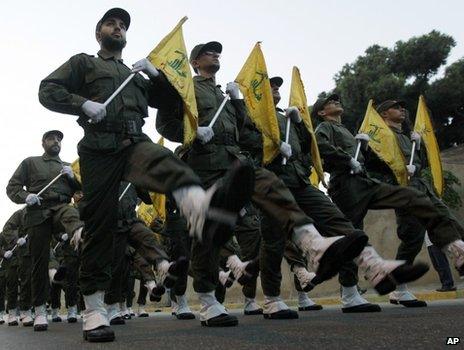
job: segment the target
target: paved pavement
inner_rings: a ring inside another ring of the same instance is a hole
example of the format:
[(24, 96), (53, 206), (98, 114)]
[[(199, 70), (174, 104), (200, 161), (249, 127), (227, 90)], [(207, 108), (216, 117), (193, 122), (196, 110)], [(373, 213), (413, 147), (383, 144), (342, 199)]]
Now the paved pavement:
[[(447, 337), (459, 337), (464, 343), (464, 299), (430, 302), (428, 308), (412, 309), (382, 303), (383, 312), (370, 314), (342, 314), (338, 306), (327, 306), (323, 311), (301, 312), (298, 320), (283, 321), (265, 320), (260, 316), (242, 316), (240, 310), (231, 311), (239, 317), (239, 327), (216, 329), (201, 327), (198, 320), (186, 321), (175, 320), (167, 313), (151, 314), (149, 319), (134, 318), (124, 326), (115, 326), (117, 340), (113, 343), (99, 344), (89, 344), (82, 341), (81, 324), (50, 324), (49, 331), (35, 334), (30, 328), (0, 326), (0, 350), (43, 349), (49, 350), (58, 349), (72, 350), (77, 349), (186, 349), (190, 350), (199, 349), (314, 349), (440, 349), (446, 346)], [(462, 348), (462, 343), (454, 347)]]

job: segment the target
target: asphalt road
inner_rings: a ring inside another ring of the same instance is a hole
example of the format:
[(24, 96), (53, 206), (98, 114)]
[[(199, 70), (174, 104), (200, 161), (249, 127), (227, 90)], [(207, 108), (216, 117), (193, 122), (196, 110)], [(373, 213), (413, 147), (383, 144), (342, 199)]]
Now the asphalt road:
[(91, 344), (83, 342), (80, 322), (76, 324), (58, 323), (50, 324), (48, 332), (35, 333), (31, 328), (0, 326), (0, 350), (41, 349), (66, 349), (169, 349), (222, 349), (347, 349), (438, 349), (446, 347), (447, 337), (458, 337), (462, 341), (453, 348), (463, 348), (464, 340), (464, 299), (457, 300), (430, 302), (428, 308), (412, 309), (384, 304), (382, 313), (364, 314), (342, 314), (338, 306), (326, 307), (323, 311), (301, 312), (298, 320), (283, 321), (273, 320), (265, 320), (260, 316), (243, 316), (240, 310), (231, 311), (239, 317), (239, 326), (231, 328), (211, 328), (201, 327), (199, 320), (179, 321), (165, 313), (152, 314), (146, 319), (136, 318), (129, 320), (125, 326), (115, 326), (116, 341), (112, 343), (98, 344)]

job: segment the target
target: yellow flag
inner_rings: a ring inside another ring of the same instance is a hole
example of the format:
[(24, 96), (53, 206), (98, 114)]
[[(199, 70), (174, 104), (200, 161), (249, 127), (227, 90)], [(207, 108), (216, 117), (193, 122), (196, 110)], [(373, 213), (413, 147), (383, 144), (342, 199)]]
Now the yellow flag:
[(434, 187), (437, 193), (440, 197), (443, 195), (444, 183), (442, 165), (439, 147), (436, 139), (431, 121), (424, 97), (421, 95), (419, 99), (415, 123), (413, 130), (420, 134), (424, 145), (425, 145), (428, 160), (431, 171)]
[(139, 206), (137, 210), (137, 216), (140, 220), (141, 219), (149, 228), (155, 217), (153, 205), (149, 205), (142, 202)]
[(70, 163), (72, 164), (70, 165), (73, 171), (74, 175), (76, 179), (79, 183), (82, 183), (81, 179), (80, 168), (79, 158), (77, 158), (74, 162)]
[(324, 179), (322, 164), (312, 123), (309, 111), (308, 110), (308, 105), (304, 87), (299, 70), (295, 65), (293, 68), (292, 75), (291, 88), (289, 102), (289, 106), (294, 106), (298, 108), (301, 116), (306, 127), (311, 136), (311, 155), (314, 167), (313, 168), (310, 178), (311, 183), (316, 187), (318, 187), (320, 180), (326, 188), (327, 186)]
[(183, 100), (184, 112), (184, 144), (190, 144), (195, 139), (198, 122), (198, 113), (192, 76), (189, 63), (188, 56), (183, 36), (182, 25), (188, 18), (184, 16), (176, 26), (152, 51), (149, 55), (148, 58), (153, 65), (164, 73), (171, 84), (177, 91)]
[(269, 163), (279, 154), (280, 134), (273, 98), (266, 66), (263, 54), (261, 49), (259, 41), (253, 49), (243, 67), (235, 80), (239, 85), (245, 101), (249, 116), (258, 129), (263, 135), (263, 159), (265, 165)]
[(406, 168), (406, 161), (398, 143), (396, 136), (390, 128), (372, 106), (372, 100), (370, 100), (367, 109), (363, 122), (359, 130), (360, 133), (367, 133), (370, 137), (369, 146), (377, 155), (381, 159), (389, 166), (400, 185), (408, 185), (408, 176)]

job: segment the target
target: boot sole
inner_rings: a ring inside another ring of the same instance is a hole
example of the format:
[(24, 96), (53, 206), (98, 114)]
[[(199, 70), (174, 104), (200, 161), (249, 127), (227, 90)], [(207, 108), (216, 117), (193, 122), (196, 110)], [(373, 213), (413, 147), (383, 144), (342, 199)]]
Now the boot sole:
[(398, 267), (389, 274), (380, 282), (375, 286), (375, 288), (379, 295), (385, 295), (395, 290), (397, 285), (406, 283), (414, 281), (421, 277), (429, 270), (429, 266), (424, 263), (420, 262), (413, 265), (402, 265)]
[(250, 311), (244, 311), (244, 315), (248, 316), (257, 315), (262, 315), (263, 313), (263, 309), (256, 309), (258, 310)]
[(113, 335), (115, 334), (102, 337), (89, 337), (85, 331), (84, 330), (83, 338), (85, 341), (92, 342), (111, 342), (115, 340), (115, 336)]
[(48, 327), (48, 325), (34, 325), (34, 331), (40, 332), (43, 331), (47, 331)]
[(377, 312), (381, 312), (381, 309), (379, 305), (375, 304), (367, 303), (369, 304), (364, 304), (351, 307), (342, 308), (342, 312), (345, 313), (366, 313)]
[(201, 325), (205, 327), (230, 327), (237, 326), (238, 324), (238, 319), (226, 319), (228, 320), (210, 322), (206, 321), (201, 321)]
[(195, 319), (195, 315), (192, 313), (183, 313), (181, 314), (177, 314), (175, 315), (177, 319), (182, 320), (188, 320)]
[(334, 242), (325, 252), (320, 261), (316, 276), (311, 282), (314, 285), (319, 284), (335, 276), (340, 270), (344, 263), (352, 260), (359, 255), (367, 244), (368, 238), (362, 231), (355, 231), (354, 233), (346, 236)]

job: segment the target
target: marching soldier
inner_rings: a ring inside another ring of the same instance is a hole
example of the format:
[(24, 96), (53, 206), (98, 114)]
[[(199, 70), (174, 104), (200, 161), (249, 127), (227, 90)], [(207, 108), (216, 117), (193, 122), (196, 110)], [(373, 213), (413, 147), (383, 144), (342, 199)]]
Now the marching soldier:
[[(48, 298), (49, 283), (48, 274), (48, 267), (51, 237), (53, 233), (64, 232), (71, 236), (76, 232), (82, 230), (83, 223), (79, 219), (79, 215), (76, 209), (68, 205), (75, 191), (80, 188), (68, 163), (63, 162), (59, 156), (63, 132), (56, 130), (52, 130), (45, 133), (42, 138), (42, 146), (45, 152), (42, 156), (25, 158), (21, 163), (9, 181), (7, 188), (7, 194), (12, 201), (19, 204), (26, 203), (24, 222), (25, 231), (27, 235), (28, 248), (31, 255), (32, 273), (31, 279), (32, 301), (35, 310), (34, 331), (46, 331), (48, 326), (45, 304)], [(59, 174), (63, 175), (55, 182), (40, 196), (36, 194), (44, 188)]]
[[(412, 165), (406, 164), (410, 179), (409, 186), (425, 194), (439, 211), (451, 219), (451, 221), (457, 228), (460, 226), (458, 222), (449, 210), (437, 196), (430, 183), (421, 176), (421, 172), (427, 167), (427, 157), (423, 147), (421, 147), (421, 138), (418, 133), (412, 132), (408, 135), (402, 126), (408, 117), (403, 101), (387, 100), (379, 104), (376, 108), (377, 111), (396, 136), (400, 148), (407, 163), (411, 157), (412, 141), (416, 141), (416, 148)], [(401, 209), (395, 209), (397, 220), (397, 233), (401, 241), (397, 254), (397, 259), (413, 262), (416, 257), (419, 253), (423, 245), (426, 229), (416, 217)], [(373, 152), (369, 152), (366, 158), (366, 168), (370, 176), (387, 183), (397, 185), (396, 179), (391, 171)], [(394, 304), (400, 304), (406, 307), (423, 307), (427, 305), (425, 301), (419, 300), (408, 290), (405, 284), (397, 287), (397, 291), (390, 293), (390, 302)], [(440, 260), (447, 261), (445, 254), (438, 249), (433, 255), (438, 255)]]
[[(84, 242), (81, 255), (80, 286), (86, 305), (83, 327), (85, 340), (93, 342), (114, 340), (114, 333), (109, 326), (108, 316), (103, 305), (104, 291), (108, 289), (111, 279), (111, 250), (113, 235), (117, 222), (118, 190), (121, 180), (126, 180), (141, 188), (160, 193), (172, 194), (177, 204), (189, 223), (192, 233), (201, 234), (210, 202), (231, 213), (230, 208), (225, 208), (211, 193), (207, 195), (200, 186), (200, 180), (190, 169), (167, 149), (152, 142), (142, 131), (144, 120), (148, 115), (148, 105), (153, 107), (170, 106), (178, 96), (165, 77), (146, 59), (139, 60), (130, 70), (122, 61), (122, 51), (126, 44), (126, 33), (131, 23), (130, 15), (124, 9), (114, 8), (106, 12), (97, 24), (95, 33), (100, 49), (96, 57), (85, 54), (77, 54), (42, 81), (39, 92), (39, 100), (46, 107), (54, 111), (79, 116), (78, 123), (84, 130), (84, 136), (78, 146), (84, 195), (84, 202), (80, 210), (82, 218), (85, 222)], [(148, 74), (148, 80), (137, 74), (107, 107), (104, 103), (130, 74), (141, 72)], [(220, 189), (228, 196), (227, 189)]]
[[(216, 122), (212, 127), (208, 125), (225, 97), (216, 83), (215, 76), (220, 67), (219, 58), (222, 51), (222, 44), (214, 42), (196, 45), (191, 52), (190, 63), (198, 75), (193, 78), (199, 117), (199, 124), (196, 140), (186, 153), (184, 158), (200, 177), (206, 189), (211, 186), (219, 179), (223, 179), (226, 172), (236, 162), (254, 163), (240, 151), (238, 136), (246, 114), (244, 101), (239, 99), (238, 85), (230, 82), (227, 87), (231, 100), (226, 103)], [(281, 230), (280, 235), (293, 239), (305, 254), (311, 255), (310, 250), (325, 258), (320, 259), (317, 273), (321, 282), (336, 274), (340, 261), (362, 250), (366, 242), (366, 236), (360, 232), (353, 235), (323, 238), (314, 226), (311, 219), (305, 215), (297, 205), (289, 191), (275, 175), (261, 167), (255, 167), (255, 181), (253, 201), (265, 215), (273, 216)], [(191, 266), (194, 276), (194, 289), (199, 295), (202, 306), (199, 317), (203, 326), (234, 326), (238, 324), (236, 317), (228, 314), (223, 305), (218, 302), (214, 295), (218, 281), (219, 271), (218, 267), (220, 246), (230, 238), (232, 232), (228, 232), (215, 242), (193, 242)], [(183, 138), (182, 105), (180, 101), (176, 108), (158, 110), (157, 128), (161, 135), (174, 142), (182, 142)], [(281, 299), (268, 293), (264, 308), (265, 318), (273, 318), (279, 310)], [(274, 263), (280, 270), (280, 260)], [(269, 261), (263, 262), (259, 264), (267, 265)], [(276, 247), (283, 251), (284, 247)]]
[[(276, 108), (276, 117), (278, 121), (282, 140), (285, 140), (287, 124), (290, 128), (288, 142), (282, 141), (280, 149), (280, 155), (273, 160), (267, 167), (279, 176), (290, 190), (299, 206), (314, 219), (316, 228), (321, 232), (344, 232), (348, 233), (356, 231), (355, 227), (345, 217), (341, 212), (323, 192), (311, 185), (309, 177), (313, 163), (311, 156), (311, 137), (296, 107), (289, 107), (285, 113), (277, 107), (280, 97), (279, 89), (283, 82), (283, 78), (275, 77), (270, 79), (272, 91)], [(422, 275), (415, 276), (410, 272), (405, 272), (410, 268), (405, 266), (401, 262), (397, 262), (393, 265), (377, 255), (376, 263), (369, 262), (370, 276), (369, 280), (377, 289), (389, 280), (378, 278), (379, 274), (386, 276), (390, 274), (413, 280)], [(371, 312), (380, 311), (380, 306), (369, 303), (360, 297), (349, 302), (344, 302), (343, 312)], [(306, 274), (307, 280), (302, 282), (299, 289), (305, 291), (311, 284), (310, 275)], [(291, 264), (298, 277), (308, 271), (302, 270), (300, 264)], [(354, 288), (342, 283), (345, 290)], [(274, 225), (268, 225), (270, 230), (275, 230)], [(418, 270), (422, 268), (418, 266), (412, 269)], [(290, 124), (286, 123), (290, 117)], [(282, 164), (285, 157), (286, 163)], [(372, 247), (368, 248), (375, 252)], [(285, 241), (281, 242), (285, 246)]]
[(31, 312), (31, 258), (27, 240), (25, 236), (24, 218), (26, 211), (25, 209), (20, 209), (15, 212), (8, 220), (4, 226), (3, 233), (8, 240), (16, 242), (17, 246), (13, 255), (15, 256), (18, 262), (18, 267), (17, 271), (13, 271), (13, 274), (16, 275), (15, 279), (19, 279), (19, 298), (20, 320), (23, 326), (28, 327), (33, 326), (33, 320)]
[[(358, 159), (354, 159), (357, 143), (356, 139), (341, 122), (343, 108), (338, 95), (331, 95), (326, 98), (321, 98), (317, 100), (312, 109), (312, 118), (322, 118), (323, 122), (318, 125), (316, 132), (320, 153), (324, 161), (325, 168), (330, 174), (329, 194), (334, 202), (353, 223), (355, 227), (362, 227), (363, 219), (369, 209), (400, 209), (404, 212), (417, 218), (427, 229), (433, 243), (444, 250), (448, 250), (455, 260), (456, 265), (459, 269), (463, 267), (464, 257), (464, 243), (461, 238), (464, 232), (461, 226), (455, 224), (451, 218), (444, 212), (438, 209), (424, 193), (410, 187), (403, 187), (387, 184), (370, 177), (364, 171), (364, 155), (360, 153)], [(357, 267), (353, 264), (344, 266), (340, 273), (340, 280), (345, 280), (355, 287), (357, 282)], [(365, 262), (375, 258), (370, 249), (366, 249), (358, 261), (360, 268), (364, 269)], [(366, 137), (361, 134), (356, 137), (361, 140)], [(395, 280), (401, 284), (407, 282)], [(349, 297), (349, 295), (342, 295), (342, 297)]]

